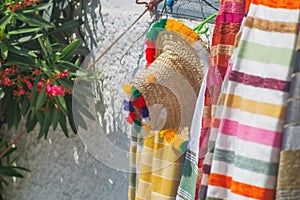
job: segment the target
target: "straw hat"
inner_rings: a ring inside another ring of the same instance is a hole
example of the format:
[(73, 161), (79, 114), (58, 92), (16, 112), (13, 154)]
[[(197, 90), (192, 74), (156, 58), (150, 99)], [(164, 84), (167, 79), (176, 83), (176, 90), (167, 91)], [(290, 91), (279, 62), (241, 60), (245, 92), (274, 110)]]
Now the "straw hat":
[(197, 48), (195, 48), (200, 46), (203, 49), (205, 49), (200, 40), (195, 40), (177, 32), (178, 31), (164, 30), (158, 33), (155, 43), (155, 60), (150, 64), (148, 68), (138, 73), (130, 83), (135, 88), (141, 93), (146, 103), (150, 116), (151, 130), (156, 130), (169, 129), (178, 130), (179, 128), (190, 127), (198, 94), (202, 83), (204, 66), (200, 59)]

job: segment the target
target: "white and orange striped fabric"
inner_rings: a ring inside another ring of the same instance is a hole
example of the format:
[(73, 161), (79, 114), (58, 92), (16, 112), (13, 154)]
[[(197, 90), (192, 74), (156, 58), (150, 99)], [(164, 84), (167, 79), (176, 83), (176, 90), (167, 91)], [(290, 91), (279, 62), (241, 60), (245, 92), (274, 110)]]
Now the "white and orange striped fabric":
[(241, 30), (241, 38), (232, 60), (232, 68), (223, 86), (216, 112), (216, 117), (220, 119), (218, 128), (211, 131), (210, 146), (214, 148), (213, 154), (206, 157), (205, 162), (209, 164), (212, 158), (212, 165), (208, 179), (207, 200), (230, 199), (274, 199), (280, 150), (282, 139), (283, 123), (285, 118), (286, 104), (290, 83), (290, 77), (299, 29), (300, 9), (300, 1), (288, 0), (252, 0), (248, 15), (244, 20)]

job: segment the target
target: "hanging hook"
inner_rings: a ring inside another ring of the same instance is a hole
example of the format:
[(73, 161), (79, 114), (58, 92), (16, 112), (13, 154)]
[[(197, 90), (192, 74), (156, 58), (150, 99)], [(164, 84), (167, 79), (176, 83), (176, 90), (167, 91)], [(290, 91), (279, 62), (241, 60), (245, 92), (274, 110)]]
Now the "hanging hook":
[(148, 4), (148, 2), (141, 2), (138, 0), (136, 0), (136, 4), (142, 5), (143, 4), (147, 6)]

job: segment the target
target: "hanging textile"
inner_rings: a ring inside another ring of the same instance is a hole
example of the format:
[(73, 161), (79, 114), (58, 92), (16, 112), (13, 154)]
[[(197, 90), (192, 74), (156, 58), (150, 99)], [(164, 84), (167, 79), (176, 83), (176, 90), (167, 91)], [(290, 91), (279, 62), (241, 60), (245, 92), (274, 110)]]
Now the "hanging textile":
[(197, 179), (200, 175), (198, 170), (199, 148), (199, 144), (200, 132), (202, 125), (201, 120), (204, 107), (204, 98), (206, 87), (206, 81), (208, 68), (209, 56), (208, 51), (201, 46), (198, 47), (200, 48), (196, 48), (201, 60), (205, 66), (205, 70), (203, 82), (197, 100), (191, 127), (189, 144), (186, 152), (181, 178), (180, 184), (177, 193), (176, 200), (195, 200), (195, 195)]
[(300, 35), (298, 35), (298, 41), (296, 55), (296, 59), (293, 73), (291, 77), (291, 85), (287, 109), (287, 113), (284, 128), (284, 132), (283, 139), (280, 156), (279, 172), (278, 176), (277, 191), (276, 199), (280, 200), (287, 199), (300, 199), (300, 139), (299, 135), (300, 131), (300, 81)]
[[(205, 197), (210, 166), (210, 155), (208, 155), (207, 162), (203, 165), (205, 155), (207, 154), (208, 140), (211, 129), (215, 129), (218, 124), (216, 122), (219, 120), (214, 120), (214, 112), (220, 92), (221, 85), (225, 75), (228, 66), (228, 62), (232, 54), (234, 44), (236, 35), (238, 33), (245, 11), (245, 5), (244, 1), (238, 0), (223, 0), (221, 3), (220, 9), (218, 14), (212, 40), (212, 43), (210, 57), (210, 65), (208, 73), (207, 88), (205, 95), (205, 105), (202, 122), (202, 127), (198, 152), (200, 153), (198, 164), (198, 167), (200, 172), (197, 180), (196, 199), (200, 198), (200, 196)], [(200, 182), (202, 187), (200, 189)], [(199, 197), (199, 191), (201, 194)], [(202, 184), (201, 182), (202, 177)]]
[(294, 50), (299, 29), (299, 13), (300, 1), (280, 1), (252, 0), (247, 17), (244, 19), (239, 44), (231, 60), (232, 67), (228, 73), (228, 81), (223, 84), (215, 116), (220, 119), (216, 134), (211, 134), (209, 143), (213, 158), (208, 181), (206, 199), (274, 199), (276, 182), (284, 119), (285, 119), (286, 101), (288, 95), (290, 83), (290, 76), (293, 63)]
[(147, 36), (146, 47), (146, 56), (147, 64), (146, 69), (137, 74), (132, 81), (128, 85), (124, 85), (124, 90), (128, 95), (128, 100), (124, 100), (124, 109), (129, 112), (127, 119), (128, 123), (132, 124), (132, 142), (130, 159), (131, 167), (129, 195), (129, 199), (171, 199), (176, 197), (181, 178), (182, 167), (185, 159), (185, 152), (187, 148), (190, 132), (192, 119), (197, 98), (201, 85), (203, 77), (203, 65), (196, 51), (198, 45), (202, 46), (199, 36), (186, 26), (180, 22), (170, 19), (163, 19), (153, 25)]

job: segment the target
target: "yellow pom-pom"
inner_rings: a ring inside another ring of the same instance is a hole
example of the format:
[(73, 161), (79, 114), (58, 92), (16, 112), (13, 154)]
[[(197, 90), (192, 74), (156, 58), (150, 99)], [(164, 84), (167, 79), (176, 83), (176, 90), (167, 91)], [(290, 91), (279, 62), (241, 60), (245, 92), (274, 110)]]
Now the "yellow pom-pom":
[(124, 84), (123, 87), (124, 92), (127, 94), (131, 94), (132, 92), (132, 86), (129, 84)]
[(146, 82), (150, 84), (155, 82), (156, 78), (155, 79), (155, 75), (151, 74), (146, 78)]
[(165, 129), (167, 130), (161, 130), (160, 133), (160, 137), (164, 137), (165, 140), (169, 143), (171, 143), (175, 137), (176, 135), (176, 134), (173, 130), (169, 129)]
[(150, 125), (146, 124), (142, 125), (143, 130), (148, 134), (149, 132), (150, 134)]

